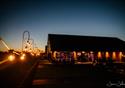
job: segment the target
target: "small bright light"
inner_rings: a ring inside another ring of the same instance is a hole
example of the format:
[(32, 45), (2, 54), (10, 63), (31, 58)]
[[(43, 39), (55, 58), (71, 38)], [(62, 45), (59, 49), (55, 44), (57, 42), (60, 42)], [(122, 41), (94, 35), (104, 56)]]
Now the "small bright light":
[(107, 59), (109, 56), (109, 52), (107, 50), (105, 56)]
[(76, 54), (79, 56), (82, 54), (79, 52)]
[(82, 51), (83, 55), (85, 52), (86, 51)]
[(56, 57), (56, 53), (58, 52), (54, 51), (53, 56), (55, 59)]
[(35, 56), (33, 55), (35, 54), (31, 53), (32, 56)]
[(13, 55), (11, 55), (7, 58), (11, 61), (13, 61), (15, 58), (15, 56)]
[(26, 55), (24, 53), (20, 56), (20, 60), (24, 60)]
[(112, 55), (113, 59), (116, 59), (116, 52), (113, 52)]
[(94, 51), (90, 51), (91, 55), (93, 52)]
[(119, 52), (119, 59), (122, 59), (122, 54), (123, 56), (122, 52)]
[(98, 58), (102, 58), (101, 52), (99, 50), (98, 54)]
[(22, 57), (23, 55), (23, 57), (27, 55), (23, 54)]
[(25, 53), (27, 50), (28, 49), (24, 49)]
[(20, 59), (23, 60), (26, 58), (23, 56), (21, 56)]
[(40, 53), (37, 53), (37, 56), (40, 56)]

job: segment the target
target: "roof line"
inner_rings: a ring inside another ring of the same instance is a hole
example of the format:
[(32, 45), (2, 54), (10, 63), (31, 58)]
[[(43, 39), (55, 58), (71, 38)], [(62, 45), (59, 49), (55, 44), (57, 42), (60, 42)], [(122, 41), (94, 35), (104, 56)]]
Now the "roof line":
[[(52, 34), (52, 33), (49, 34), (48, 35), (59, 35), (59, 36), (76, 36), (77, 37), (78, 36), (78, 37), (96, 37), (96, 38), (101, 37), (101, 38), (113, 38), (114, 39), (115, 38), (115, 39), (118, 39), (122, 41), (124, 40), (121, 40), (120, 38), (117, 38), (117, 37), (106, 37), (106, 36), (73, 35), (73, 34)], [(124, 42), (125, 42), (125, 41)]]

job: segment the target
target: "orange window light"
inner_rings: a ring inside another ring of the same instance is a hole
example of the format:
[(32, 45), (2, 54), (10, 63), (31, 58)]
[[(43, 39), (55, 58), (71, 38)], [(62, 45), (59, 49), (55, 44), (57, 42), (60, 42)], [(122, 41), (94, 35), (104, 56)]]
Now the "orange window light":
[(119, 52), (119, 59), (122, 59), (122, 52)]
[(102, 58), (101, 52), (99, 50), (98, 54), (98, 58)]
[(116, 52), (113, 52), (112, 54), (112, 58), (115, 59), (116, 59)]
[(109, 58), (109, 52), (107, 50), (105, 56), (107, 58)]

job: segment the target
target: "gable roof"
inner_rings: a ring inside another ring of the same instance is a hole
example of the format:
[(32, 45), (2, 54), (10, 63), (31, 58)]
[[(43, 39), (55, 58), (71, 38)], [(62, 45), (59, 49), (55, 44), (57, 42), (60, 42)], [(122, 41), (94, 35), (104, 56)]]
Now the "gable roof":
[(56, 34), (48, 34), (48, 39), (50, 43), (51, 50), (54, 51), (54, 50), (59, 51), (124, 51), (125, 49), (125, 42), (117, 38), (113, 37), (106, 37), (90, 36), (86, 36), (72, 35)]

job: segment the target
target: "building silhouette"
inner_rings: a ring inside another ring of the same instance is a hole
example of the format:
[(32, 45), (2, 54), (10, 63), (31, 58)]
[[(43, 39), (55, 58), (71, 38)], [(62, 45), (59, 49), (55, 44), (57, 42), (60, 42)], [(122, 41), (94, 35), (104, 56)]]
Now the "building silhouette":
[[(47, 44), (46, 51), (49, 57), (50, 58), (55, 60), (63, 58), (72, 60), (70, 59), (72, 58), (77, 61), (80, 57), (85, 59), (86, 57), (86, 61), (90, 61), (99, 60), (105, 59), (105, 61), (110, 59), (116, 61), (120, 62), (123, 61), (124, 57), (125, 49), (125, 42), (122, 40), (118, 38), (114, 37), (109, 37), (93, 36), (89, 36), (73, 35), (57, 34), (48, 34), (48, 39)], [(85, 61), (84, 59), (83, 61)]]

